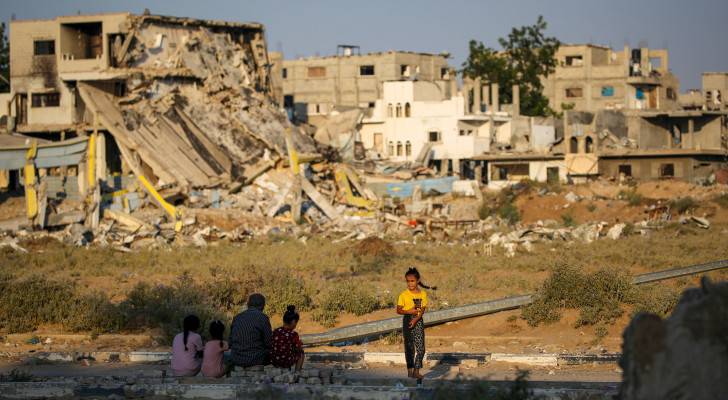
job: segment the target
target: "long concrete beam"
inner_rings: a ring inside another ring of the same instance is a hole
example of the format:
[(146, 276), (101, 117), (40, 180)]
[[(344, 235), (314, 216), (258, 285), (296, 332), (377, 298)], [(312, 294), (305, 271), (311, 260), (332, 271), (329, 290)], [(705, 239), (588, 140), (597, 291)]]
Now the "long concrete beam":
[[(441, 310), (428, 312), (425, 325), (429, 326), (462, 319), (475, 317), (515, 309), (530, 304), (534, 297), (533, 293), (519, 296), (510, 297)], [(316, 345), (348, 341), (385, 334), (402, 329), (402, 318), (395, 317), (387, 319), (337, 328), (322, 333), (302, 335), (301, 339), (305, 345)], [(638, 285), (716, 270), (728, 267), (728, 259), (719, 261), (660, 271), (636, 276), (632, 282)]]

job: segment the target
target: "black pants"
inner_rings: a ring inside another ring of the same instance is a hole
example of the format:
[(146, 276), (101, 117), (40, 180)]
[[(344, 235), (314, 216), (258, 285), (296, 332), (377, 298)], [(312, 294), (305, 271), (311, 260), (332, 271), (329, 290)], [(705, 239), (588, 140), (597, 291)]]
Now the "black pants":
[(418, 369), (422, 368), (425, 350), (424, 324), (423, 319), (418, 320), (413, 329), (409, 327), (409, 323), (415, 317), (412, 315), (403, 315), (403, 330), (405, 353), (407, 368), (410, 369), (414, 368)]

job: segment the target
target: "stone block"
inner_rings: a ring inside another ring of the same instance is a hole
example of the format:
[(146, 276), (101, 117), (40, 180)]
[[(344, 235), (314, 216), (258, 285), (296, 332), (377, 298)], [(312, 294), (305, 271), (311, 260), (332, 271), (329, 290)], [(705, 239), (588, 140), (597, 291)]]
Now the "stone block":
[(461, 360), (460, 365), (465, 368), (471, 369), (472, 368), (477, 368), (479, 364), (478, 360), (476, 359), (464, 359), (466, 360)]
[(318, 385), (322, 384), (321, 378), (317, 377), (310, 377), (306, 379), (306, 384), (311, 385)]

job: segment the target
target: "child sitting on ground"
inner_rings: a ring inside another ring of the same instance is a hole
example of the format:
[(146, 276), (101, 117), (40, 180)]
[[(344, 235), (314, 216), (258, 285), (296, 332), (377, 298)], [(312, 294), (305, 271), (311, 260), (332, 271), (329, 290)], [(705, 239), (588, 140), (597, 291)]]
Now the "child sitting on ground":
[(229, 349), (228, 343), (223, 340), (225, 326), (221, 321), (217, 320), (210, 323), (209, 331), (211, 339), (205, 345), (201, 370), (203, 376), (211, 378), (221, 378), (227, 373), (224, 365), (224, 352)]
[(173, 340), (171, 365), (174, 375), (179, 377), (194, 376), (198, 374), (200, 370), (202, 361), (201, 354), (203, 347), (202, 339), (200, 335), (196, 333), (200, 326), (200, 321), (198, 317), (194, 315), (188, 315), (183, 322), (183, 332), (176, 335)]
[(298, 334), (295, 330), (300, 317), (295, 310), (295, 306), (289, 305), (283, 316), (283, 326), (274, 330), (272, 334), (272, 342), (271, 361), (274, 366), (280, 368), (290, 368), (295, 365), (296, 372), (301, 370), (304, 360), (304, 356), (303, 345)]

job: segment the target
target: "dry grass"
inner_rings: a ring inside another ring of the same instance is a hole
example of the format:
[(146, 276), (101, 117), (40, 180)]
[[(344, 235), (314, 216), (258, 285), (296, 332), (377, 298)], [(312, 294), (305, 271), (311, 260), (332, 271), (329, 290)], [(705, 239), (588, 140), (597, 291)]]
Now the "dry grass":
[[(724, 244), (726, 235), (719, 233), (726, 227), (715, 224), (710, 229), (687, 233), (672, 229), (657, 231), (647, 237), (635, 236), (616, 241), (600, 240), (590, 244), (564, 243), (537, 244), (533, 253), (519, 254), (514, 258), (507, 258), (501, 249), (496, 248), (492, 256), (484, 256), (482, 245), (451, 244), (423, 241), (406, 243), (387, 241), (394, 249), (394, 253), (365, 255), (355, 253), (356, 244), (332, 242), (324, 238), (311, 239), (306, 244), (293, 240), (261, 240), (240, 245), (226, 244), (204, 248), (181, 248), (148, 250), (127, 254), (99, 248), (83, 249), (67, 247), (55, 242), (21, 244), (37, 250), (25, 255), (6, 248), (0, 249), (0, 273), (15, 281), (41, 275), (51, 283), (62, 282), (83, 295), (103, 292), (111, 304), (118, 305), (128, 301), (130, 293), (143, 291), (139, 285), (145, 285), (146, 295), (170, 304), (177, 294), (152, 290), (156, 288), (179, 288), (181, 275), (187, 278), (185, 290), (199, 291), (206, 315), (230, 315), (238, 311), (250, 292), (259, 291), (268, 296), (269, 312), (280, 313), (289, 302), (314, 312), (334, 308), (322, 322), (331, 324), (333, 312), (359, 313), (391, 304), (404, 286), (404, 272), (411, 266), (417, 266), (425, 283), (441, 287), (431, 294), (431, 307), (435, 309), (536, 291), (556, 265), (571, 265), (590, 272), (607, 268), (615, 268), (632, 275), (662, 269), (728, 258), (728, 248)], [(364, 288), (377, 303), (367, 301), (363, 310), (327, 306), (330, 293), (348, 285)], [(641, 308), (660, 308), (669, 294), (648, 296), (634, 305)], [(177, 313), (160, 321), (146, 321), (134, 327), (157, 324), (176, 326)], [(728, 272), (716, 272), (714, 278), (727, 279)], [(106, 306), (97, 297), (93, 307)], [(687, 280), (674, 288), (679, 289), (688, 284)], [(65, 329), (85, 329), (71, 326)], [(31, 326), (44, 323), (39, 320)]]

